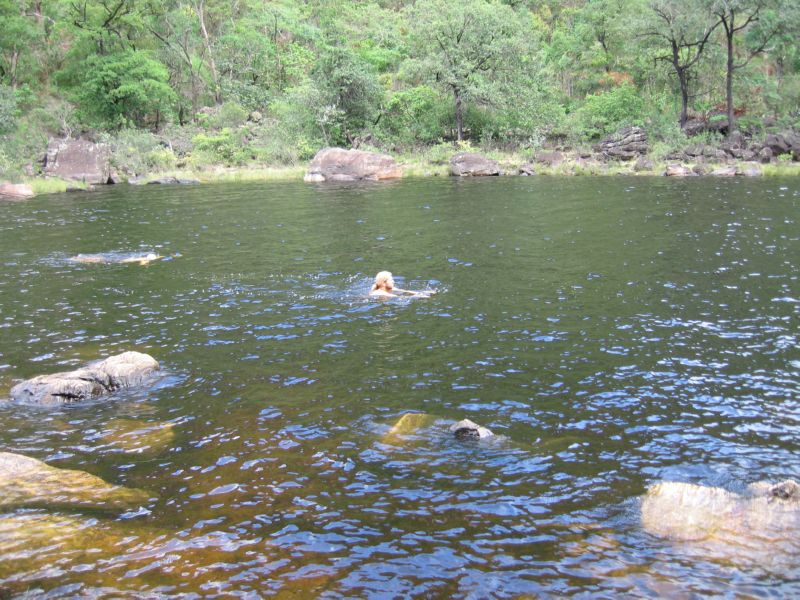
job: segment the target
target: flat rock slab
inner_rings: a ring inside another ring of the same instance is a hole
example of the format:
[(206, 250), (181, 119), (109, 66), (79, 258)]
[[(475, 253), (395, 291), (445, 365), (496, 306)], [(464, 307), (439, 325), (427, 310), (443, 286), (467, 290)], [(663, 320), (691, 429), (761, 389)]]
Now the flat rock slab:
[(503, 173), (498, 163), (478, 153), (469, 153), (464, 152), (454, 155), (450, 160), (450, 167), (451, 175), (456, 176), (498, 176)]
[(43, 171), (46, 176), (54, 176), (94, 184), (107, 184), (112, 175), (109, 160), (108, 150), (105, 146), (85, 140), (69, 140), (59, 139), (50, 142), (44, 162), (44, 167)]
[(152, 253), (131, 253), (109, 252), (107, 253), (85, 254), (79, 254), (68, 259), (71, 262), (85, 264), (130, 264), (134, 263), (144, 265), (164, 258), (163, 256)]
[(348, 150), (340, 148), (325, 148), (318, 152), (310, 164), (308, 171), (304, 177), (304, 181), (309, 182), (344, 181), (355, 181), (364, 180), (375, 181), (398, 178), (402, 177), (402, 169), (391, 156), (383, 154), (357, 150)]
[(10, 394), (12, 401), (24, 404), (51, 406), (80, 401), (111, 393), (117, 390), (141, 385), (145, 379), (159, 369), (159, 363), (149, 355), (137, 352), (126, 352), (107, 359), (91, 363), (85, 367), (74, 371), (39, 376), (15, 385), (11, 390)]
[(26, 184), (13, 184), (4, 182), (0, 182), (0, 200), (4, 199), (19, 200), (33, 197), (35, 195), (31, 187)]
[(82, 471), (56, 468), (36, 459), (15, 453), (0, 452), (0, 508), (24, 506), (73, 506), (99, 508), (128, 509), (145, 503), (153, 496), (145, 491), (110, 484), (95, 476)]
[(673, 164), (673, 165), (667, 165), (664, 175), (670, 177), (682, 177), (697, 176), (697, 174), (686, 166)]

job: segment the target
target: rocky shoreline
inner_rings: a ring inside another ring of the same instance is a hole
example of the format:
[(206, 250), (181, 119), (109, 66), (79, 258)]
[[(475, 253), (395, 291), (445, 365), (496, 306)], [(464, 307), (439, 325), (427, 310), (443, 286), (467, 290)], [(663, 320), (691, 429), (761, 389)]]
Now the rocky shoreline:
[[(265, 167), (261, 165), (241, 168), (142, 174), (117, 172), (106, 146), (85, 140), (52, 140), (38, 170), (31, 166), (28, 179), (23, 183), (0, 182), (0, 200), (23, 200), (41, 193), (91, 190), (98, 186), (124, 183), (133, 184), (184, 185), (229, 180), (248, 180), (271, 179), (296, 180), (301, 178), (310, 183), (329, 181), (378, 180), (425, 176), (468, 176), (535, 175), (592, 176), (609, 175), (751, 177), (773, 174), (800, 175), (800, 132), (791, 130), (758, 138), (737, 132), (717, 143), (697, 141), (656, 161), (645, 131), (639, 127), (627, 127), (605, 138), (590, 148), (578, 148), (562, 145), (530, 153), (460, 151), (455, 146), (448, 161), (425, 161), (414, 158), (398, 159), (386, 154), (355, 149), (327, 148), (320, 150), (305, 170), (295, 167)], [(270, 177), (261, 177), (267, 169)]]

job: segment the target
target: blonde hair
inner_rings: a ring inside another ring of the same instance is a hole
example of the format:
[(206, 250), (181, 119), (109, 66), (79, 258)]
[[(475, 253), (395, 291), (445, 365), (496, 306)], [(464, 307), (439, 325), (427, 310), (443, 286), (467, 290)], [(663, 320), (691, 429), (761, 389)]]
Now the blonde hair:
[(392, 273), (388, 271), (381, 271), (375, 276), (375, 280), (373, 285), (370, 291), (375, 291), (380, 289), (384, 289), (385, 284), (389, 281), (392, 281), (392, 285), (394, 283), (393, 280)]

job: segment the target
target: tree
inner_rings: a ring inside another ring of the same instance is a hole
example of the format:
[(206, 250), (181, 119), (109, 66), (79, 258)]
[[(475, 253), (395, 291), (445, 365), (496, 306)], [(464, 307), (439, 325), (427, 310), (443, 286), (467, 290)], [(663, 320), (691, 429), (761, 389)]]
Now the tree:
[(653, 19), (646, 27), (644, 35), (657, 40), (668, 47), (666, 51), (657, 55), (656, 59), (670, 64), (678, 80), (681, 98), (681, 108), (679, 120), (682, 129), (688, 120), (688, 105), (691, 97), (690, 86), (693, 70), (700, 59), (713, 31), (720, 25), (721, 20), (703, 12), (702, 7), (696, 6), (689, 10), (684, 0), (656, 0), (650, 6)]
[(735, 39), (736, 35), (755, 25), (759, 20), (770, 8), (777, 7), (777, 3), (770, 0), (713, 0), (712, 8), (713, 12), (719, 19), (722, 25), (726, 47), (726, 99), (728, 126), (727, 131), (729, 138), (736, 129), (733, 93), (733, 84), (734, 72), (745, 67), (753, 57), (764, 51), (781, 28), (781, 24), (779, 20), (769, 27), (758, 30), (758, 36), (747, 50), (744, 58), (737, 63), (735, 52)]
[(91, 56), (84, 63), (86, 75), (76, 94), (80, 111), (88, 121), (114, 128), (120, 128), (130, 125), (144, 127), (150, 124), (157, 128), (166, 113), (170, 112), (176, 100), (175, 94), (168, 84), (168, 73), (163, 64), (153, 59), (144, 51), (125, 50), (105, 56)]
[(454, 104), (456, 137), (459, 141), (464, 139), (464, 119), (465, 103), (471, 99), (483, 99), (488, 97), (488, 84), (495, 80), (504, 68), (509, 68), (522, 58), (514, 52), (521, 44), (522, 30), (517, 15), (511, 7), (493, 0), (466, 0), (462, 2), (453, 2), (449, 0), (421, 0), (407, 11), (411, 34), (411, 43), (420, 72), (424, 77), (452, 94)]

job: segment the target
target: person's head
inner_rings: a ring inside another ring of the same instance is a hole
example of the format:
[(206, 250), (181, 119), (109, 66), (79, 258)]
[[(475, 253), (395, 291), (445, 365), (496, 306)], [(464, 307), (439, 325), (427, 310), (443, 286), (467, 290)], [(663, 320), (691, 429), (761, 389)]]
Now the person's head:
[(372, 287), (372, 291), (381, 290), (388, 292), (392, 291), (394, 287), (394, 281), (391, 272), (387, 271), (381, 271), (376, 275), (374, 283)]

